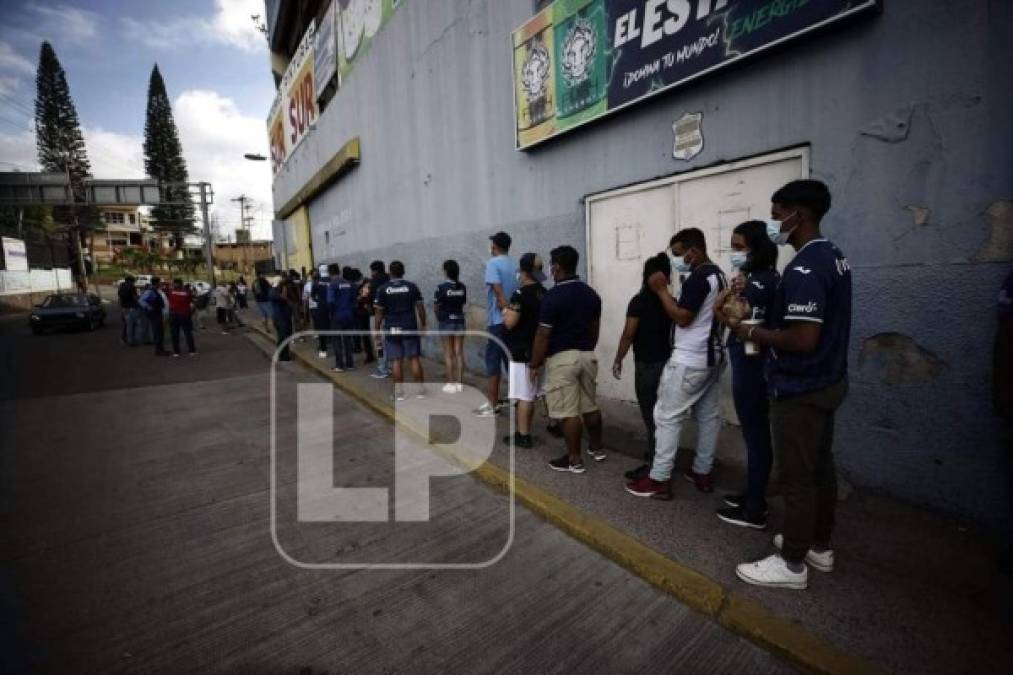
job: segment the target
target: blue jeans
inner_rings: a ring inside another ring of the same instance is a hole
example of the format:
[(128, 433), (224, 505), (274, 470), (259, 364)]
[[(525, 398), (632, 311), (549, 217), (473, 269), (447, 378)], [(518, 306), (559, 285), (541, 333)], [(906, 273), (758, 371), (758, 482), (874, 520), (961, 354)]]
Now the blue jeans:
[(761, 516), (767, 511), (766, 493), (773, 460), (769, 413), (769, 402), (762, 355), (746, 355), (740, 342), (732, 341), (728, 347), (732, 369), (732, 388), (733, 398), (747, 452), (747, 484), (743, 509), (751, 516)]
[(656, 449), (650, 476), (655, 481), (666, 482), (670, 479), (674, 466), (683, 425), (692, 416), (698, 422), (698, 442), (692, 470), (698, 474), (709, 474), (712, 468), (721, 421), (720, 416), (719, 380), (721, 368), (692, 368), (669, 361), (661, 377), (654, 413), (656, 428)]
[(127, 343), (133, 346), (141, 343), (143, 337), (141, 323), (145, 320), (142, 314), (142, 310), (138, 308), (129, 308), (124, 310), (125, 330), (125, 339)]
[[(352, 336), (346, 335), (336, 335), (331, 337), (335, 356), (335, 366), (339, 368), (349, 369), (354, 366), (354, 359), (353, 355), (354, 343)], [(346, 317), (340, 317), (336, 315), (332, 315), (330, 320), (332, 329), (337, 330), (354, 330), (354, 317), (350, 316)]]
[[(499, 343), (491, 339), (487, 343), (484, 357), (486, 372), (486, 376), (491, 377), (500, 376), (505, 368), (508, 371), (510, 362), (508, 353), (500, 347)], [(488, 333), (502, 342), (505, 342), (506, 332), (505, 324), (500, 323), (488, 327)]]

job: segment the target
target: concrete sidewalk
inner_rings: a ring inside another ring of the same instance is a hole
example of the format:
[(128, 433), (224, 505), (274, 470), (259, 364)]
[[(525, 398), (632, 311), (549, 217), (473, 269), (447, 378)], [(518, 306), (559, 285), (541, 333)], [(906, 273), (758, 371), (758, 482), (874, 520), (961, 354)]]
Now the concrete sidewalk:
[[(580, 476), (551, 472), (545, 463), (563, 452), (562, 442), (543, 433), (544, 421), (536, 421), (534, 450), (516, 450), (517, 498), (546, 519), (718, 621), (811, 670), (829, 672), (860, 672), (878, 669), (911, 673), (1013, 672), (1013, 653), (1005, 645), (1012, 624), (1002, 616), (1010, 594), (996, 568), (994, 547), (966, 527), (888, 499), (853, 492), (840, 504), (835, 542), (836, 570), (827, 576), (811, 569), (808, 592), (777, 591), (744, 585), (734, 577), (734, 564), (766, 555), (783, 516), (781, 499), (772, 499), (769, 531), (758, 532), (725, 525), (714, 516), (722, 493), (739, 490), (742, 474), (731, 457), (738, 442), (724, 443), (726, 460), (716, 475), (716, 494), (704, 495), (678, 480), (672, 503), (632, 498), (623, 489), (623, 472), (637, 465), (643, 444), (633, 426), (640, 417), (630, 406), (616, 404), (605, 407), (607, 460)], [(391, 415), (391, 380), (373, 380), (367, 367), (341, 374), (331, 373), (332, 359), (318, 359), (314, 341), (293, 344), (294, 356), (370, 407)], [(505, 484), (510, 451), (502, 444), (479, 475), (490, 482)], [(442, 384), (443, 366), (426, 360), (427, 379), (437, 387)], [(500, 435), (507, 434), (508, 416), (502, 416)], [(481, 388), (482, 381), (469, 376), (466, 383)], [(739, 432), (731, 426), (722, 433), (725, 438)], [(681, 454), (680, 463), (692, 459), (689, 452)], [(250, 336), (268, 350), (263, 337)]]

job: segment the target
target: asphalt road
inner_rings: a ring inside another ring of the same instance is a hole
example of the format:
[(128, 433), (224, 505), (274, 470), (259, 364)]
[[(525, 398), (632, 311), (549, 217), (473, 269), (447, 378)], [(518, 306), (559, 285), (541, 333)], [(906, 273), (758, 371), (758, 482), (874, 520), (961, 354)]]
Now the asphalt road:
[[(243, 334), (198, 333), (198, 357), (155, 358), (148, 349), (123, 347), (118, 340), (118, 315), (112, 310), (108, 327), (95, 332), (31, 336), (23, 317), (0, 321), (0, 672), (241, 672), (245, 673), (438, 672), (591, 672), (774, 673), (790, 670), (761, 649), (697, 614), (519, 507), (512, 546), (496, 564), (475, 570), (302, 569), (287, 562), (272, 543), (270, 520), (270, 381), (268, 360)], [(297, 464), (291, 442), (278, 442), (278, 544), (291, 557), (310, 563), (417, 562), (474, 562), (493, 557), (509, 535), (506, 498), (468, 476), (433, 479), (431, 523), (300, 523), (295, 518)], [(392, 432), (384, 420), (333, 392), (334, 484), (381, 487), (392, 480)], [(277, 429), (293, 428), (300, 384), (322, 384), (296, 365), (278, 373)], [(406, 448), (422, 457), (426, 449), (418, 444)], [(327, 388), (305, 392), (326, 397)]]

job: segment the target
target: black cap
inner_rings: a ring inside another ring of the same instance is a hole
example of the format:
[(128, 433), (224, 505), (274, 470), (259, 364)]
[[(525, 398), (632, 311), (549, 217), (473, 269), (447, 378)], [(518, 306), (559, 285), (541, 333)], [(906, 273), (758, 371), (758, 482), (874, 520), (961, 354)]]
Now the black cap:
[(519, 263), (519, 269), (523, 272), (527, 273), (541, 283), (546, 280), (546, 276), (542, 269), (543, 265), (542, 259), (536, 253), (528, 252), (521, 257)]
[(512, 241), (511, 237), (507, 233), (500, 231), (490, 237), (490, 240), (499, 248), (505, 251), (508, 251), (511, 245)]

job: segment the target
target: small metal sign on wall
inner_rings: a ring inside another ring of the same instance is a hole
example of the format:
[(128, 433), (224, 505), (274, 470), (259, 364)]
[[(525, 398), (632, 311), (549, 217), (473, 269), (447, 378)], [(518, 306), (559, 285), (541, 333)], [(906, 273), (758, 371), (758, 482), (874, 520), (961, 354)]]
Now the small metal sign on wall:
[(687, 112), (673, 123), (674, 140), (673, 155), (675, 159), (686, 161), (690, 160), (700, 154), (704, 146), (704, 141), (702, 125), (703, 112), (691, 113)]

